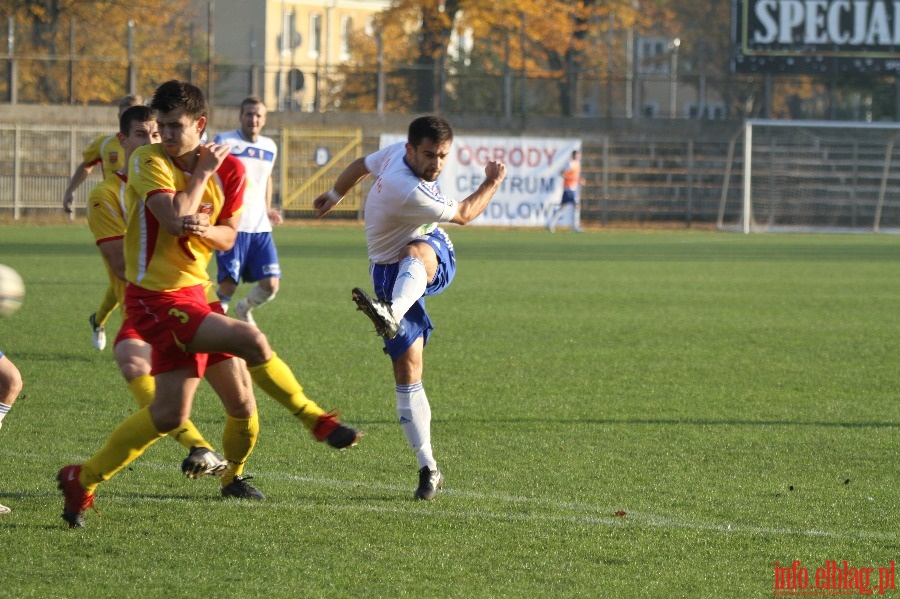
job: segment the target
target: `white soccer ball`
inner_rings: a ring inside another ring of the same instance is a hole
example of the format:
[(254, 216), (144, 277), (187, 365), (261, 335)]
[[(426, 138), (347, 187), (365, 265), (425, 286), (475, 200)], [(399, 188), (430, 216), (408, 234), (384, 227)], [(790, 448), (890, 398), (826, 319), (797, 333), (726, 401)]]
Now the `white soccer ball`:
[(23, 279), (15, 270), (5, 265), (0, 264), (0, 317), (4, 317), (9, 316), (18, 310), (21, 306), (24, 298), (25, 290)]

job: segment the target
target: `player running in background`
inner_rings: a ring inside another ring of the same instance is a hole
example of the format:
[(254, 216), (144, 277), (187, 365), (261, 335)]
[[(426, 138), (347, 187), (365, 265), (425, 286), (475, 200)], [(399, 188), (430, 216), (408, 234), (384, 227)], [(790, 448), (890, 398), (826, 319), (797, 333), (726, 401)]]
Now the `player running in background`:
[[(0, 351), (0, 427), (1, 429), (3, 420), (16, 400), (23, 387), (23, 383), (21, 375), (13, 362)], [(0, 514), (10, 513), (12, 509), (0, 504)]]
[[(126, 192), (127, 228), (125, 239), (126, 277), (125, 313), (141, 336), (152, 345), (152, 366), (157, 386), (152, 404), (130, 415), (113, 431), (102, 448), (82, 464), (62, 467), (57, 476), (64, 498), (63, 518), (72, 527), (84, 526), (84, 511), (93, 505), (95, 488), (135, 459), (162, 436), (182, 425), (189, 418), (194, 395), (207, 366), (208, 354), (225, 353), (244, 359), (254, 382), (293, 413), (317, 439), (340, 449), (356, 444), (360, 432), (342, 424), (306, 396), (288, 366), (272, 350), (265, 336), (256, 327), (213, 311), (206, 298), (207, 268), (213, 250), (228, 249), (234, 242), (245, 180), (243, 164), (231, 155), (227, 146), (199, 143), (208, 120), (208, 105), (198, 87), (182, 81), (167, 81), (157, 89), (150, 106), (156, 110), (162, 143), (137, 148), (130, 159)], [(265, 497), (240, 476), (257, 440), (259, 425), (255, 400), (241, 360), (228, 359), (226, 363), (239, 365), (229, 378), (226, 393), (216, 387), (226, 413), (222, 451), (230, 466), (221, 475), (222, 496), (261, 500)]]
[[(125, 261), (123, 248), (126, 225), (125, 193), (128, 171), (124, 168), (111, 174), (91, 190), (88, 203), (88, 222), (111, 278), (111, 284), (119, 293), (117, 303), (124, 304)], [(114, 342), (114, 353), (117, 364), (139, 407), (145, 407), (153, 401), (155, 382), (151, 374), (151, 347), (134, 328), (126, 317)], [(227, 467), (227, 462), (202, 435), (190, 419), (168, 434), (190, 451), (182, 466), (183, 473), (190, 478), (219, 473)], [(127, 108), (120, 117), (120, 128), (117, 136), (124, 153), (123, 164), (127, 164), (130, 155), (139, 147), (161, 141), (154, 112), (149, 106), (140, 105)], [(215, 374), (218, 370), (211, 359), (207, 375), (208, 380), (217, 381)]]
[(573, 150), (568, 165), (560, 174), (563, 179), (563, 191), (560, 204), (547, 224), (547, 229), (553, 234), (557, 224), (566, 213), (571, 214), (572, 231), (578, 233), (582, 231), (580, 227), (580, 208), (578, 194), (579, 186), (584, 183), (581, 174), (581, 167), (579, 151)]
[(213, 142), (230, 146), (232, 155), (240, 159), (246, 170), (247, 178), (243, 209), (234, 246), (228, 250), (216, 252), (218, 289), (217, 294), (226, 312), (240, 281), (257, 283), (235, 307), (236, 317), (255, 326), (251, 311), (274, 299), (279, 287), (281, 271), (272, 235), (273, 225), (282, 224), (281, 212), (272, 208), (272, 173), (277, 153), (277, 147), (273, 139), (260, 134), (266, 122), (266, 107), (259, 98), (250, 95), (241, 102), (239, 128), (216, 136)]
[[(96, 165), (100, 164), (102, 177), (105, 178), (125, 166), (124, 151), (116, 134), (99, 136), (93, 140), (83, 152), (83, 161), (75, 170), (64, 193), (63, 206), (65, 212), (70, 215), (74, 213), (73, 204), (75, 191), (86, 179)], [(116, 281), (108, 286), (97, 310), (88, 317), (92, 330), (92, 346), (99, 351), (105, 349), (106, 343), (105, 323), (118, 306), (118, 298), (122, 296), (123, 289), (116, 289), (122, 286)], [(145, 99), (138, 95), (128, 95), (121, 99), (118, 106), (118, 118), (130, 107), (143, 104)], [(110, 280), (115, 279), (110, 272)]]
[(356, 287), (352, 294), (357, 305), (373, 322), (393, 363), (397, 413), (406, 438), (418, 461), (419, 482), (414, 499), (431, 500), (443, 485), (443, 476), (433, 455), (431, 440), (431, 410), (423, 385), (424, 347), (434, 327), (425, 309), (425, 296), (441, 293), (452, 281), (456, 268), (454, 248), (449, 238), (437, 224), (450, 222), (465, 225), (482, 213), (506, 176), (506, 166), (502, 162), (488, 161), (485, 167), (485, 179), (474, 193), (459, 202), (444, 196), (438, 187), (437, 179), (446, 161), (453, 139), (450, 123), (440, 117), (428, 116), (416, 119), (410, 123), (407, 142), (399, 142), (353, 162), (338, 176), (332, 189), (313, 200), (318, 216), (324, 216), (357, 184), (371, 173), (378, 178), (368, 194), (364, 212), (365, 229), (372, 280), (377, 300)]

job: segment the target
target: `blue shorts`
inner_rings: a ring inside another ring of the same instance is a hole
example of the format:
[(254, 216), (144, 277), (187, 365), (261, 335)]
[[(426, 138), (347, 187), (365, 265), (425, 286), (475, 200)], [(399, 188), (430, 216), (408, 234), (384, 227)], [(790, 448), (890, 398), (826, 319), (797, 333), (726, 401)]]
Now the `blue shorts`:
[(564, 189), (561, 200), (561, 205), (565, 205), (570, 203), (575, 204), (576, 202), (575, 191), (570, 189)]
[[(414, 240), (427, 242), (435, 252), (438, 262), (438, 266), (432, 282), (427, 286), (425, 293), (403, 316), (401, 333), (391, 340), (384, 340), (385, 353), (395, 360), (408, 350), (418, 337), (423, 337), (426, 344), (434, 327), (425, 309), (425, 296), (437, 295), (449, 286), (456, 272), (455, 254), (452, 242), (442, 229), (438, 228)], [(390, 264), (370, 264), (370, 271), (376, 296), (382, 299), (391, 300), (393, 286), (399, 270), (399, 262)]]
[(242, 282), (254, 282), (267, 278), (281, 278), (281, 272), (277, 253), (271, 232), (250, 233), (244, 232), (238, 232), (234, 246), (229, 251), (216, 251), (216, 259), (218, 270), (216, 282), (220, 283), (229, 277), (238, 283)]

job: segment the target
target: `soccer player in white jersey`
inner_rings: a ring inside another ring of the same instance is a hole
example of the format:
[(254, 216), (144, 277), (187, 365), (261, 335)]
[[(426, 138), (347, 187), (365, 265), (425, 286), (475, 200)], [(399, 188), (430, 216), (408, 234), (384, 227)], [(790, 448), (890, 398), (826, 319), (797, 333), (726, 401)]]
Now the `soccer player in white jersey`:
[(274, 299), (279, 287), (281, 272), (276, 249), (272, 236), (273, 225), (282, 224), (281, 212), (272, 208), (272, 173), (277, 153), (277, 147), (273, 139), (259, 134), (266, 122), (266, 108), (261, 99), (250, 95), (242, 101), (240, 115), (240, 128), (216, 136), (213, 143), (231, 146), (231, 154), (239, 158), (246, 168), (247, 182), (244, 197), (244, 210), (240, 219), (236, 242), (230, 251), (216, 251), (218, 294), (222, 306), (226, 311), (240, 281), (257, 283), (244, 298), (235, 305), (235, 313), (238, 318), (255, 326), (252, 310)]
[(332, 189), (316, 198), (314, 205), (318, 216), (324, 216), (357, 184), (371, 173), (378, 178), (368, 194), (364, 212), (365, 229), (372, 279), (377, 300), (356, 287), (351, 294), (358, 307), (369, 317), (384, 340), (385, 350), (392, 360), (396, 391), (397, 414), (405, 436), (417, 459), (419, 470), (419, 482), (414, 499), (431, 500), (443, 485), (443, 476), (433, 455), (430, 430), (431, 410), (423, 384), (423, 349), (434, 327), (425, 309), (425, 296), (438, 294), (450, 284), (456, 271), (454, 247), (439, 223), (467, 224), (483, 212), (506, 176), (506, 165), (498, 161), (488, 161), (485, 166), (485, 179), (474, 193), (458, 202), (443, 195), (436, 181), (452, 148), (453, 134), (450, 124), (441, 117), (424, 116), (410, 123), (407, 141), (390, 145), (351, 163), (337, 178)]

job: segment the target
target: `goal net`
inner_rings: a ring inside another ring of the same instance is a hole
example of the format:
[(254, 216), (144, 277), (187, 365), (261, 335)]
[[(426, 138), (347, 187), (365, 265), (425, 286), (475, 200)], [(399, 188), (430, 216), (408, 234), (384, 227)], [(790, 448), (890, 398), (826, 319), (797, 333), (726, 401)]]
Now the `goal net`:
[(718, 228), (726, 230), (741, 230), (746, 233), (761, 231), (831, 231), (900, 233), (900, 123), (871, 123), (816, 121), (784, 121), (749, 119), (731, 141), (718, 214)]

